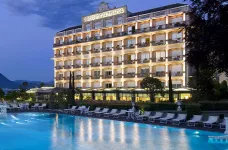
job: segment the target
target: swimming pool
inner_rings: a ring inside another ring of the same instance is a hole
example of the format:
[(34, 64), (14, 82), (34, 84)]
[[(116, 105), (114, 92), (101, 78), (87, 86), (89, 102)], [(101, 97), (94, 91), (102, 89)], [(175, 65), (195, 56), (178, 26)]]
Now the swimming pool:
[(214, 144), (208, 143), (208, 136), (224, 135), (221, 133), (200, 131), (185, 129), (181, 129), (168, 127), (143, 124), (109, 120), (75, 116), (46, 113), (20, 113), (18, 114), (9, 114), (5, 117), (0, 117), (0, 150), (68, 150), (115, 150), (119, 149), (124, 150), (148, 149), (153, 150), (203, 150), (201, 149), (209, 150), (226, 149), (228, 146), (223, 144)]

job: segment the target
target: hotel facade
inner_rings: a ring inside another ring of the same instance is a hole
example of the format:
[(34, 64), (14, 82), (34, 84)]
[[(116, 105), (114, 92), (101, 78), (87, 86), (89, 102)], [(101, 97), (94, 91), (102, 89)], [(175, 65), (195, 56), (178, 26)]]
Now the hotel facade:
[[(70, 72), (74, 72), (75, 78), (75, 87), (81, 88), (83, 92), (75, 97), (78, 99), (108, 100), (132, 100), (133, 97), (138, 101), (148, 101), (149, 97), (143, 89), (141, 89), (140, 84), (144, 77), (148, 76), (152, 76), (159, 79), (166, 89), (168, 86), (168, 72), (171, 71), (172, 75), (172, 82), (174, 90), (174, 95), (175, 99), (188, 99), (191, 95), (187, 87), (188, 78), (189, 74), (185, 56), (186, 51), (184, 38), (185, 32), (183, 27), (188, 21), (188, 17), (186, 13), (188, 10), (188, 5), (182, 4), (175, 4), (134, 13), (129, 12), (126, 6), (118, 8), (110, 8), (107, 3), (101, 3), (96, 13), (82, 17), (82, 25), (71, 27), (56, 33), (54, 40), (54, 44), (53, 48), (54, 52), (54, 66), (55, 88), (69, 88), (69, 82)], [(163, 97), (156, 95), (156, 101), (161, 101), (168, 100), (168, 93)]]

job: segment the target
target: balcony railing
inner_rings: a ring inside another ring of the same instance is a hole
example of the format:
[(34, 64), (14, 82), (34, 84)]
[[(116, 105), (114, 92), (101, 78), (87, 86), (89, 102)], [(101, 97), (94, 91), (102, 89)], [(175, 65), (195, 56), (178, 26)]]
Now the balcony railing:
[(179, 61), (183, 60), (183, 56), (170, 56), (169, 58), (168, 56), (168, 61)]
[(122, 74), (120, 73), (116, 73), (118, 74), (114, 75), (114, 78), (122, 78)]
[(140, 59), (137, 61), (139, 64), (145, 63), (149, 63), (150, 61), (149, 57), (148, 59), (142, 59), (144, 60)]
[(74, 40), (70, 42), (66, 42), (62, 43), (59, 42), (54, 44), (53, 47), (56, 47), (66, 45), (75, 44), (79, 43), (92, 41), (105, 39), (109, 38), (113, 38), (122, 36), (126, 36), (130, 34), (138, 34), (146, 32), (154, 31), (158, 30), (162, 30), (176, 27), (181, 27), (185, 25), (185, 22), (178, 22), (173, 24), (163, 25), (155, 26), (143, 29), (136, 30), (133, 32), (129, 32), (129, 33), (125, 31), (116, 33), (113, 33), (111, 37), (110, 36), (108, 37), (104, 36), (100, 37), (87, 38), (79, 40)]
[(89, 54), (89, 50), (85, 51), (81, 52), (84, 54)]
[(100, 63), (91, 63), (91, 67), (95, 67), (100, 66)]
[(126, 60), (125, 59), (124, 64), (135, 64), (135, 60)]
[(145, 47), (149, 47), (150, 45), (150, 43), (138, 43), (137, 46), (138, 48)]
[(112, 75), (105, 75), (101, 77), (104, 79), (108, 79), (112, 78)]
[(93, 48), (92, 53), (100, 53), (100, 49), (94, 49)]
[(158, 41), (154, 41), (150, 42), (152, 43), (152, 47), (153, 46), (165, 45), (166, 41), (165, 43), (165, 40), (162, 40)]
[(152, 58), (152, 62), (165, 62), (166, 58), (165, 60), (165, 57), (161, 57), (159, 58)]
[(122, 62), (114, 62), (114, 65), (122, 65)]
[(124, 46), (124, 49), (131, 49), (135, 48), (135, 45), (133, 44), (128, 45)]
[(59, 80), (64, 80), (64, 77), (57, 77), (54, 79)]
[(82, 77), (84, 78), (82, 79), (90, 79), (90, 75), (86, 75)]
[(82, 76), (80, 75), (76, 75), (75, 78), (75, 80), (80, 80)]
[(151, 74), (155, 77), (165, 77), (165, 71), (161, 71), (157, 72)]
[(111, 66), (112, 64), (112, 62), (104, 62), (103, 61), (102, 66)]
[(72, 56), (73, 55), (72, 51), (71, 54), (69, 51), (68, 53), (64, 53), (64, 56)]
[(66, 65), (65, 64), (64, 69), (71, 69), (72, 65)]
[(89, 64), (83, 64), (83, 68), (85, 68), (89, 67)]
[(124, 74), (124, 78), (134, 78), (135, 77), (135, 73), (126, 73), (128, 74)]
[(57, 66), (55, 67), (56, 69), (57, 70), (63, 69), (63, 66)]
[(113, 36), (113, 34), (107, 34), (102, 37), (103, 39), (112, 38)]
[(81, 51), (76, 51), (72, 53), (74, 54), (72, 55), (81, 55)]
[(122, 46), (117, 45), (116, 47), (113, 47), (114, 52), (115, 51), (122, 50)]
[(53, 55), (57, 58), (57, 57), (61, 57), (65, 55), (62, 54), (57, 54)]
[(172, 44), (181, 43), (184, 41), (180, 38), (179, 38), (175, 40), (174, 39), (170, 39), (168, 40), (168, 44)]
[(172, 72), (171, 75), (174, 76), (183, 76), (183, 72), (179, 71), (180, 72)]
[(112, 48), (108, 47), (106, 48), (102, 48), (102, 52), (105, 52), (112, 51)]
[(93, 79), (100, 79), (100, 75), (96, 75), (94, 76), (90, 77)]
[(81, 65), (77, 64), (73, 65), (73, 68), (81, 68)]
[(142, 77), (146, 77), (150, 75), (149, 71), (148, 73), (141, 73), (137, 74), (137, 77), (142, 78)]

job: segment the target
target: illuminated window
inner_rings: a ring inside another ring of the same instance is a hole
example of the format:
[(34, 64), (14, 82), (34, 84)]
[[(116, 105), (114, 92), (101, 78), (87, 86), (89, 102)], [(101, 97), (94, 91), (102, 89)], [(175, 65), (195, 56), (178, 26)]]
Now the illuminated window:
[(86, 31), (90, 31), (90, 28), (91, 30), (90, 24), (86, 24)]
[(105, 26), (108, 27), (112, 26), (112, 19), (107, 19), (109, 20), (105, 20)]
[(97, 22), (95, 22), (94, 27), (96, 29), (100, 29), (101, 27), (101, 22), (99, 21)]

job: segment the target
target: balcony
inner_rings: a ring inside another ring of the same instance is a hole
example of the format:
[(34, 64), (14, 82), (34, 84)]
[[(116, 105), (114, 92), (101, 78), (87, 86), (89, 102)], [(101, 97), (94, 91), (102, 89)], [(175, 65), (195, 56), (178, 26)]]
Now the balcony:
[[(79, 40), (74, 40), (70, 42), (68, 42), (60, 43), (60, 42), (53, 44), (53, 47), (57, 47), (66, 45), (82, 43), (82, 42), (86, 42), (100, 40), (109, 38), (113, 38), (123, 36), (128, 36), (129, 34), (125, 31), (122, 32), (114, 33), (110, 36), (110, 35), (106, 37), (107, 36), (97, 37), (87, 38)], [(152, 31), (161, 30), (172, 28), (181, 27), (185, 26), (185, 22), (178, 22), (173, 24), (163, 25), (155, 26), (143, 29), (136, 30), (134, 33), (130, 33), (133, 34), (138, 34)]]
[(65, 79), (63, 80), (69, 80), (71, 78), (68, 76), (63, 78)]
[(72, 56), (74, 54), (72, 53), (64, 53), (64, 56)]
[(84, 78), (82, 79), (90, 79), (90, 75), (86, 75), (82, 77)]
[(120, 73), (116, 73), (118, 74), (114, 75), (114, 78), (122, 78), (122, 74)]
[(168, 56), (168, 61), (179, 61), (183, 60), (183, 56), (170, 56), (169, 58)]
[(149, 47), (150, 45), (150, 43), (138, 43), (137, 46), (139, 48), (145, 47)]
[(83, 76), (79, 75), (75, 75), (75, 80), (81, 80), (81, 77)]
[(91, 63), (91, 67), (96, 67), (100, 66), (100, 63)]
[(162, 57), (158, 58), (152, 58), (152, 62), (165, 62), (166, 61), (165, 57)]
[(112, 62), (104, 62), (103, 61), (102, 66), (111, 66), (112, 64)]
[(73, 65), (73, 68), (81, 68), (81, 65), (80, 64), (77, 64)]
[(71, 69), (72, 65), (66, 65), (65, 64), (64, 69)]
[(100, 79), (100, 75), (95, 75), (90, 78), (94, 79)]
[(89, 50), (85, 51), (81, 52), (84, 54), (89, 54)]
[(76, 51), (72, 53), (75, 55), (81, 55), (81, 51)]
[(56, 69), (57, 70), (63, 69), (63, 66), (57, 66), (55, 67)]
[(135, 60), (126, 60), (125, 59), (124, 64), (135, 64)]
[(131, 45), (124, 46), (124, 49), (131, 49), (135, 48), (135, 45), (133, 44), (129, 44)]
[(114, 65), (122, 65), (122, 62), (114, 62)]
[(57, 81), (62, 80), (64, 80), (64, 77), (55, 77), (55, 78)]
[(150, 73), (141, 73), (136, 75), (138, 76), (136, 77), (142, 78), (146, 77), (150, 75)]
[(172, 72), (171, 75), (173, 76), (177, 76), (175, 77), (179, 76), (183, 76), (183, 72), (179, 71), (177, 72)]
[(181, 43), (184, 41), (180, 38), (179, 38), (175, 40), (171, 39), (168, 40), (168, 44), (172, 44)]
[(108, 79), (112, 78), (112, 75), (106, 75), (102, 76), (102, 79)]
[(112, 38), (113, 36), (113, 34), (107, 34), (102, 37), (104, 39)]
[(158, 71), (154, 73), (151, 74), (155, 77), (165, 77), (165, 71)]
[(154, 41), (150, 42), (152, 43), (152, 46), (156, 46), (165, 45), (166, 44), (165, 40), (161, 40), (159, 41)]
[(56, 58), (65, 56), (62, 54), (55, 54), (54, 57)]
[(115, 51), (122, 50), (122, 46), (118, 45), (115, 47), (113, 47), (114, 52)]
[(125, 74), (124, 73), (124, 78), (135, 78), (135, 73), (133, 72)]
[(112, 48), (108, 47), (106, 48), (102, 48), (102, 52), (107, 52), (112, 51)]
[(94, 48), (91, 53), (100, 53), (100, 51), (101, 50), (97, 49)]
[(83, 64), (83, 68), (85, 68), (89, 67), (89, 64)]
[(149, 63), (150, 61), (149, 57), (148, 59), (142, 59), (144, 60), (140, 59), (136, 62), (138, 62), (138, 64)]

